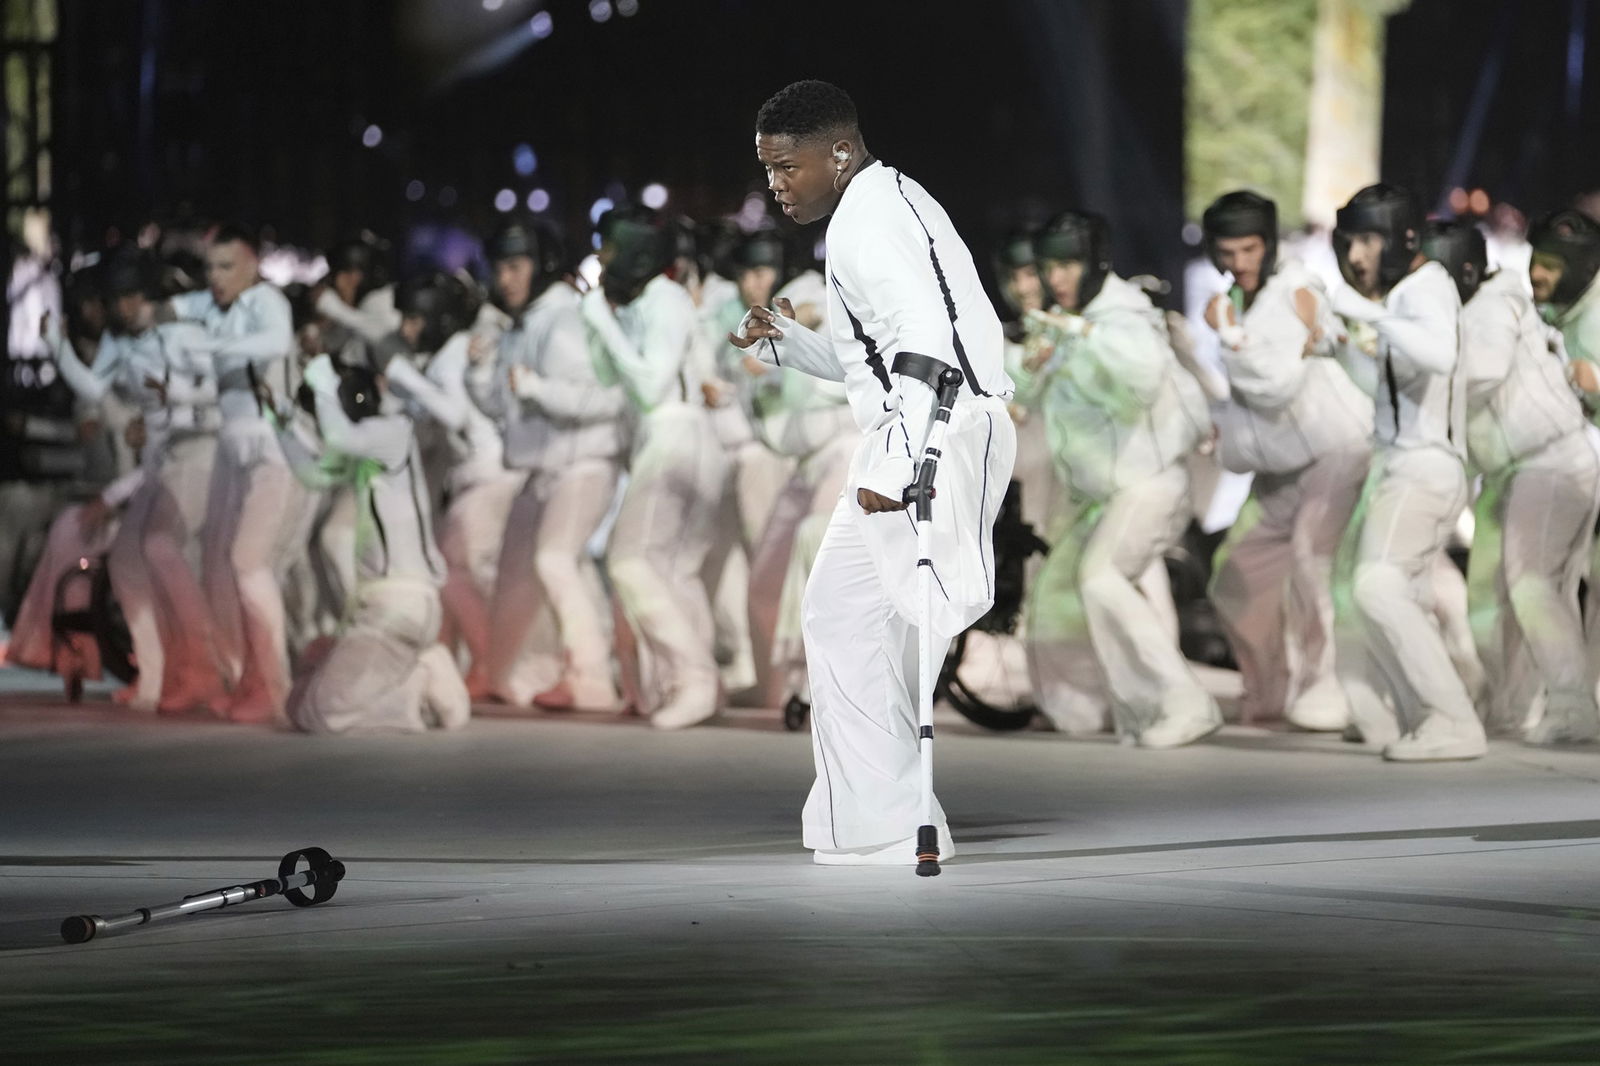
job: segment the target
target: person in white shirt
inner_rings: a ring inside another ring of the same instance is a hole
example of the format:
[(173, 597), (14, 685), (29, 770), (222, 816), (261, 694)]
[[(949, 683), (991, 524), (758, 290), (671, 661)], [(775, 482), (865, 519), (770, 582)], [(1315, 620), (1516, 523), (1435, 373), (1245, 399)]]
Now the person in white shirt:
[(176, 296), (171, 302), (177, 318), (203, 324), (217, 384), (221, 426), (203, 528), (202, 580), (216, 625), (216, 638), (231, 691), (223, 713), (235, 721), (264, 722), (281, 719), (289, 685), (284, 605), (277, 572), (292, 547), (306, 499), (286, 465), (275, 433), (265, 416), (267, 397), (292, 395), (294, 340), (291, 307), (281, 291), (260, 278), (258, 249), (252, 236), (236, 226), (223, 226), (212, 237), (206, 251), (208, 290)]
[(738, 243), (727, 258), (735, 286), (711, 316), (701, 311), (706, 352), (715, 354), (702, 386), (715, 428), (729, 457), (715, 539), (705, 568), (717, 625), (719, 661), (727, 663), (722, 674), (731, 690), (751, 688), (763, 694), (771, 687), (772, 611), (776, 608), (782, 581), (782, 566), (757, 575), (755, 565), (758, 545), (763, 541), (777, 497), (796, 464), (792, 456), (773, 449), (762, 435), (756, 403), (759, 378), (745, 367), (745, 354), (725, 341), (749, 305), (768, 305), (784, 275), (784, 247), (775, 233), (755, 233)]
[(377, 349), (387, 390), (400, 401), (413, 422), (437, 425), (450, 460), (438, 488), (446, 502), (437, 544), (447, 567), (441, 594), (447, 648), (458, 638), (471, 658), (466, 686), (475, 699), (487, 696), (491, 598), (493, 594), (496, 562), (502, 548), (509, 511), (527, 476), (505, 468), (500, 432), (493, 420), (472, 401), (468, 378), (472, 373), (492, 372), (492, 350), (474, 334), (479, 304), (463, 280), (438, 272), (405, 279), (396, 288), (396, 307), (402, 317), (402, 327), (391, 336), (400, 345), (384, 344)]
[(396, 305), (396, 287), (388, 281), (382, 261), (382, 251), (369, 239), (355, 239), (340, 243), (327, 253), (327, 273), (315, 290), (314, 310), (335, 326), (330, 346), (334, 350), (342, 349), (344, 341), (353, 336), (375, 343), (400, 327), (400, 313)]
[(1375, 453), (1373, 467), (1341, 554), (1349, 569), (1352, 625), (1339, 620), (1338, 666), (1355, 726), (1365, 741), (1392, 762), (1477, 758), (1486, 752), (1485, 734), (1468, 691), (1450, 656), (1434, 614), (1433, 572), (1469, 496), (1464, 464), (1467, 397), (1458, 360), (1461, 305), (1456, 286), (1443, 265), (1427, 261), (1420, 250), (1419, 216), (1407, 191), (1381, 183), (1362, 189), (1338, 213), (1334, 241), (1346, 283), (1333, 291), (1333, 310), (1351, 323), (1365, 324), (1376, 333)]
[(154, 265), (133, 258), (112, 262), (108, 272), (111, 323), (92, 366), (85, 367), (64, 345), (58, 330), (50, 326), (58, 369), (80, 398), (96, 404), (113, 390), (138, 409), (146, 435), (138, 475), (117, 484), (128, 491), (124, 502), (117, 491), (103, 499), (127, 504), (107, 554), (112, 586), (127, 623), (139, 671), (129, 703), (135, 710), (176, 712), (220, 702), (224, 692), (212, 636), (211, 614), (197, 578), (198, 536), (216, 449), (216, 386), (203, 328), (193, 323), (155, 323), (159, 287)]
[(295, 727), (308, 732), (407, 731), (460, 728), (470, 718), (470, 702), (455, 663), (437, 640), (441, 617), (438, 589), (445, 568), (433, 540), (426, 487), (411, 420), (399, 411), (387, 410), (379, 377), (363, 365), (337, 367), (324, 354), (307, 364), (300, 402), (312, 410), (325, 449), (307, 441), (290, 422), (278, 431), (282, 446), (296, 475), (317, 488), (341, 479), (354, 485), (358, 507), (357, 583), (346, 627), (319, 654), (307, 654), (314, 662), (296, 681), (288, 700), (288, 718)]
[[(803, 630), (803, 592), (844, 485), (860, 438), (843, 384), (801, 373), (785, 373), (744, 352), (739, 365), (754, 383), (749, 395), (757, 435), (775, 455), (783, 457), (791, 470), (781, 487), (751, 561), (750, 626), (758, 651), (772, 667), (760, 706), (777, 706), (792, 694), (809, 703)], [(805, 270), (786, 283), (775, 295), (793, 309), (793, 317), (804, 327), (815, 330), (825, 324), (828, 285), (818, 270)]]
[(1148, 748), (1175, 748), (1201, 739), (1222, 726), (1221, 711), (1182, 657), (1176, 634), (1136, 583), (1180, 537), (1191, 517), (1188, 456), (1209, 433), (1209, 415), (1199, 386), (1173, 355), (1165, 317), (1141, 289), (1111, 272), (1109, 234), (1102, 217), (1066, 211), (1032, 237), (1039, 272), (1055, 311), (1033, 313), (1048, 329), (1052, 343), (1036, 352), (1028, 369), (1036, 375), (1052, 453), (1073, 507), (1034, 583), (1027, 622), (1029, 664), (1041, 710), (1066, 732), (1097, 731), (1108, 709), (1120, 737)]
[(1283, 718), (1303, 730), (1341, 731), (1348, 725), (1349, 711), (1335, 671), (1334, 606), (1331, 586), (1334, 556), (1358, 501), (1369, 466), (1373, 403), (1332, 356), (1339, 329), (1320, 282), (1296, 260), (1279, 258), (1276, 204), (1250, 191), (1225, 193), (1205, 210), (1202, 223), (1207, 250), (1218, 270), (1231, 277), (1231, 288), (1213, 298), (1204, 315), (1218, 336), (1230, 394), (1216, 412), (1221, 460), (1229, 471), (1254, 474), (1249, 502), (1221, 550), (1209, 593), (1231, 643), (1243, 678), (1240, 721)]
[[(597, 596), (598, 574), (586, 548), (613, 504), (626, 440), (624, 390), (599, 378), (558, 230), (535, 222), (513, 219), (490, 237), (486, 248), (494, 270), (493, 300), (513, 320), (501, 337), (496, 361), (481, 366), (491, 377), (473, 390), (479, 405), (496, 415), (502, 429), (505, 466), (522, 473), (523, 485), (510, 509), (498, 563), (488, 653), (488, 687), (499, 698), (514, 705), (605, 710), (618, 706), (603, 600)], [(559, 642), (538, 639), (542, 612), (553, 614)]]
[[(905, 502), (933, 413), (933, 389), (896, 357), (911, 354), (960, 370), (964, 380), (948, 424), (933, 506), (935, 597), (930, 625), (939, 648), (988, 610), (994, 597), (992, 527), (1012, 471), (1016, 436), (1005, 406), (1013, 387), (1003, 368), (1003, 332), (969, 252), (942, 206), (919, 183), (875, 158), (865, 144), (850, 96), (832, 84), (811, 80), (790, 85), (765, 102), (756, 120), (756, 153), (784, 215), (803, 225), (830, 216), (825, 274), (828, 284), (827, 333), (812, 332), (794, 321), (790, 304), (750, 309), (734, 339), (767, 363), (843, 383), (861, 438), (806, 588), (803, 615), (817, 777), (803, 811), (804, 842), (820, 865), (916, 864), (916, 829), (926, 821), (921, 807), (916, 686), (919, 618), (916, 532)], [(942, 844), (951, 841), (936, 800), (934, 820)]]
[(711, 607), (701, 572), (712, 542), (727, 460), (703, 401), (700, 376), (708, 360), (689, 293), (663, 273), (668, 251), (662, 232), (648, 222), (626, 218), (615, 222), (610, 239), (616, 247), (597, 288), (584, 295), (582, 306), (603, 378), (620, 382), (639, 420), (629, 466), (630, 477), (607, 550), (607, 566), (619, 599), (644, 651), (644, 702), (653, 727), (679, 730), (703, 722), (718, 712), (720, 700)]

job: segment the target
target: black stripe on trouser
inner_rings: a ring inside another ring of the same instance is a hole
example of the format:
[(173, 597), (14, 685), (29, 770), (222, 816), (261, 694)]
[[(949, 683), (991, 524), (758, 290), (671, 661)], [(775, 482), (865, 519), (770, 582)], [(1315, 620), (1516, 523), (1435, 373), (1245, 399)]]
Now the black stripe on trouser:
[(957, 315), (952, 293), (936, 253), (932, 236), (916, 209), (904, 192), (901, 182), (902, 175), (895, 170), (897, 190), (912, 211), (927, 239), (930, 262), (936, 278), (952, 329), (953, 349), (971, 391), (980, 396), (990, 396), (981, 387), (967, 357), (957, 326)]

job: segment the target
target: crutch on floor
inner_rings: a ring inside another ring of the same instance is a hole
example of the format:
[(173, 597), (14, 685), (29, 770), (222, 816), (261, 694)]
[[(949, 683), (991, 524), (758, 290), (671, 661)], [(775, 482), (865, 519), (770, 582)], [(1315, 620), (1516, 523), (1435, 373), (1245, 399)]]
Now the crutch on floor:
[[(307, 847), (289, 853), (281, 859), (277, 877), (189, 896), (170, 904), (138, 908), (126, 914), (104, 917), (97, 915), (75, 915), (64, 920), (60, 930), (63, 940), (70, 944), (84, 943), (94, 938), (118, 934), (139, 926), (280, 894), (296, 907), (314, 906), (331, 900), (346, 872), (344, 864), (320, 848)], [(308, 866), (304, 869), (296, 869), (303, 859)]]
[(950, 415), (964, 377), (961, 371), (932, 358), (909, 353), (898, 353), (892, 368), (895, 373), (925, 382), (935, 394), (936, 408), (929, 423), (915, 479), (905, 494), (905, 502), (912, 507), (916, 531), (918, 562), (918, 748), (920, 759), (922, 824), (917, 830), (917, 876), (937, 876), (940, 872), (938, 831), (935, 822), (932, 778), (933, 762), (933, 718), (934, 688), (943, 656), (936, 659), (932, 626), (934, 586), (932, 505), (937, 493), (935, 481)]

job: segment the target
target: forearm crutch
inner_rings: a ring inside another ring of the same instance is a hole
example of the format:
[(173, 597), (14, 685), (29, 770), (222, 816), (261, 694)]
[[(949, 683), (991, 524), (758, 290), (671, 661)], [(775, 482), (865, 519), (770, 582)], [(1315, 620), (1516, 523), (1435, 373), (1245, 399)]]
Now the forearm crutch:
[[(60, 931), (63, 940), (70, 944), (84, 943), (98, 936), (115, 935), (141, 925), (281, 894), (294, 906), (303, 907), (324, 903), (334, 896), (339, 882), (345, 875), (345, 865), (320, 848), (308, 847), (286, 854), (280, 862), (278, 876), (245, 885), (233, 886), (186, 897), (174, 903), (145, 908), (107, 918), (99, 915), (76, 915), (63, 920)], [(302, 857), (308, 865), (303, 871), (296, 869)], [(303, 892), (307, 887), (314, 890), (310, 896)]]
[(914, 482), (905, 492), (905, 500), (913, 509), (918, 551), (918, 695), (920, 776), (923, 823), (917, 830), (917, 876), (937, 876), (940, 872), (938, 830), (934, 823), (933, 766), (933, 716), (934, 690), (940, 664), (936, 662), (932, 624), (934, 587), (932, 503), (936, 495), (935, 478), (952, 409), (964, 378), (961, 371), (933, 359), (908, 353), (898, 354), (893, 367), (895, 372), (923, 381), (935, 392), (936, 408), (930, 420)]

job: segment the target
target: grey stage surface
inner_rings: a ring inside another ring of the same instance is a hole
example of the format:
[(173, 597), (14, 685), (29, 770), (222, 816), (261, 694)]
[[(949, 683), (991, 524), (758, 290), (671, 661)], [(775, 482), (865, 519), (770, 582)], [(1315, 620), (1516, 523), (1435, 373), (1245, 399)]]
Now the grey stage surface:
[[(798, 845), (797, 813), (811, 776), (809, 743), (759, 714), (673, 736), (618, 721), (484, 718), (459, 735), (320, 739), (191, 721), (136, 719), (98, 703), (66, 709), (53, 694), (0, 694), (0, 887), (0, 1043), (6, 1063), (1161, 1063), (1534, 1063), (1599, 1061), (1600, 751), (1545, 752), (1502, 743), (1481, 763), (1393, 767), (1333, 739), (1232, 729), (1200, 748), (1158, 754), (1040, 734), (1000, 737), (947, 728), (940, 745), (940, 788), (963, 849), (939, 879), (917, 879), (909, 869), (817, 869)], [(117, 911), (270, 875), (283, 851), (315, 843), (346, 860), (351, 874), (331, 905), (304, 911), (271, 899), (69, 948), (54, 937), (68, 913)]]

